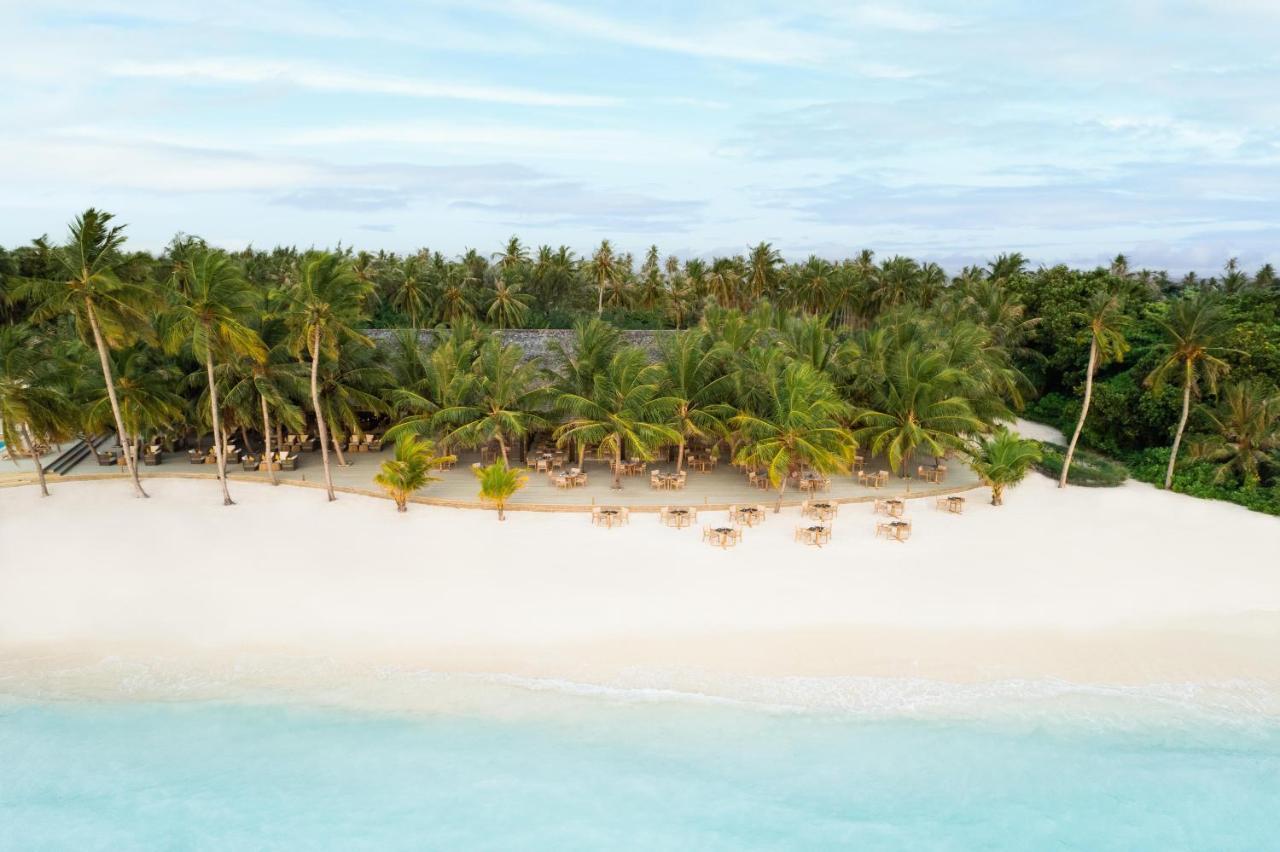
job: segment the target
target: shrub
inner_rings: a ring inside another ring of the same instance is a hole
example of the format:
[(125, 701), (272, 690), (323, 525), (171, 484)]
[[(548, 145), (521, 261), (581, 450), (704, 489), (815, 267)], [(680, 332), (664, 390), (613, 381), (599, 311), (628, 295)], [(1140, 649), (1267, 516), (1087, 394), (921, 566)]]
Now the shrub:
[[(1089, 487), (1115, 487), (1123, 483), (1128, 477), (1128, 472), (1123, 465), (1099, 455), (1077, 447), (1068, 476), (1068, 484)], [(1055, 480), (1059, 478), (1065, 460), (1066, 448), (1060, 445), (1041, 441), (1042, 451), (1042, 458), (1034, 467), (1041, 473)]]
[[(1216, 464), (1185, 459), (1180, 461), (1175, 473), (1172, 490), (1200, 498), (1226, 501), (1241, 505), (1252, 510), (1274, 515), (1280, 515), (1280, 486), (1243, 488), (1233, 483), (1215, 484)], [(1125, 460), (1134, 479), (1162, 486), (1170, 452), (1170, 448), (1158, 447), (1136, 453)]]

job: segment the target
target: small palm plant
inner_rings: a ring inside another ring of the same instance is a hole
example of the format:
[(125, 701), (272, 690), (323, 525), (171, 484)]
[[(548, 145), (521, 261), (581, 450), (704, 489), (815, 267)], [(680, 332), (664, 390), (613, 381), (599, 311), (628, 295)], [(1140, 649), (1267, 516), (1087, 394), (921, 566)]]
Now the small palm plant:
[(991, 436), (979, 440), (970, 451), (972, 468), (986, 485), (990, 486), (992, 494), (991, 505), (1002, 506), (1005, 487), (1014, 487), (1024, 479), (1034, 463), (1041, 459), (1041, 450), (1037, 442), (1023, 439), (1017, 434), (1002, 427)]
[(397, 441), (394, 458), (383, 462), (373, 480), (395, 501), (398, 512), (407, 512), (407, 499), (429, 483), (441, 479), (430, 474), (431, 470), (442, 463), (455, 460), (452, 456), (436, 456), (433, 442), (413, 435), (404, 435)]
[(503, 461), (499, 460), (487, 466), (473, 468), (476, 476), (480, 483), (480, 496), (482, 500), (493, 505), (497, 509), (499, 521), (505, 520), (504, 512), (507, 501), (527, 483), (527, 475), (521, 470), (508, 468)]

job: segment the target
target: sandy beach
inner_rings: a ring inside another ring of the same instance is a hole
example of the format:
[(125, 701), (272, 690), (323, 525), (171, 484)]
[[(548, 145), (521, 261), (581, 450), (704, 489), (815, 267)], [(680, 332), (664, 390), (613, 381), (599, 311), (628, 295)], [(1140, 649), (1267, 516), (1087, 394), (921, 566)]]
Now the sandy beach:
[(399, 516), (387, 502), (348, 494), (330, 505), (317, 490), (236, 484), (236, 507), (222, 508), (214, 482), (154, 479), (151, 500), (133, 499), (125, 481), (65, 483), (46, 501), (26, 487), (0, 490), (0, 662), (9, 681), (81, 671), (105, 660), (150, 661), (191, 671), (230, 671), (252, 660), (319, 660), (341, 672), (386, 667), (681, 687), (729, 678), (917, 677), (959, 682), (1033, 678), (1121, 684), (1250, 682), (1273, 701), (1280, 683), (1280, 578), (1275, 574), (1280, 522), (1230, 505), (1195, 500), (1134, 483), (1115, 489), (1066, 489), (1034, 474), (999, 507), (989, 506), (985, 489), (970, 492), (963, 516), (941, 512), (927, 498), (908, 503), (915, 536), (905, 545), (875, 538), (871, 505), (842, 505), (831, 544), (818, 550), (792, 541), (799, 514), (792, 508), (749, 530), (739, 547), (724, 552), (701, 543), (699, 527), (673, 530), (640, 513), (624, 529), (594, 529), (584, 514), (511, 513), (501, 524), (491, 512), (418, 506)]

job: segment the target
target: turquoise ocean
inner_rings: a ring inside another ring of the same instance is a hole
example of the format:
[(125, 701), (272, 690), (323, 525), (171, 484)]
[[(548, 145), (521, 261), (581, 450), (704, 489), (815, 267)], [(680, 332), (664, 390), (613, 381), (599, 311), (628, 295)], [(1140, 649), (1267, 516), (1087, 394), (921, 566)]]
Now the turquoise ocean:
[(1274, 718), (1199, 708), (1141, 694), (1077, 694), (1064, 689), (1021, 704), (1003, 699), (982, 713), (972, 701), (962, 708), (833, 710), (660, 692), (486, 683), (482, 700), (458, 699), (458, 686), (435, 680), (414, 688), (454, 691), (415, 708), (356, 706), (331, 696), (105, 700), (0, 693), (0, 850), (631, 849), (1280, 850), (1280, 726)]

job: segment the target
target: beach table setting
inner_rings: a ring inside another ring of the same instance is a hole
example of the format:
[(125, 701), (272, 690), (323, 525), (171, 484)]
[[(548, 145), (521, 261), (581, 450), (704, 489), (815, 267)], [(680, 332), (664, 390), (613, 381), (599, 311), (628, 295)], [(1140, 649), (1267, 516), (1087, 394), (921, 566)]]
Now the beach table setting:
[(894, 521), (877, 523), (876, 532), (877, 537), (882, 535), (889, 539), (904, 542), (910, 537), (911, 529), (911, 525), (909, 521), (894, 520)]
[(883, 514), (900, 519), (903, 515), (905, 510), (905, 501), (899, 498), (878, 499), (873, 504), (875, 514)]
[(692, 525), (696, 517), (696, 513), (691, 509), (687, 507), (677, 507), (667, 508), (665, 506), (661, 513), (661, 519), (666, 526), (676, 528), (684, 528)]
[(831, 539), (831, 526), (827, 524), (797, 525), (795, 536), (796, 540), (808, 545), (820, 547), (824, 544), (829, 543)]
[(761, 523), (765, 520), (765, 513), (761, 507), (757, 506), (748, 506), (744, 507), (736, 507), (732, 513), (734, 521), (741, 525), (749, 527), (753, 527)]
[(955, 514), (962, 514), (965, 506), (965, 497), (958, 495), (945, 495), (937, 498), (935, 502), (936, 508)]
[(715, 527), (704, 527), (704, 541), (708, 541), (711, 545), (723, 549), (727, 549), (736, 545), (741, 539), (741, 532), (740, 528), (729, 526), (719, 526)]
[(822, 521), (828, 521), (834, 518), (838, 511), (836, 503), (829, 501), (817, 501), (810, 503), (806, 503), (802, 510), (802, 515)]

